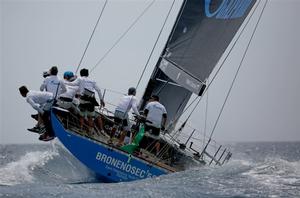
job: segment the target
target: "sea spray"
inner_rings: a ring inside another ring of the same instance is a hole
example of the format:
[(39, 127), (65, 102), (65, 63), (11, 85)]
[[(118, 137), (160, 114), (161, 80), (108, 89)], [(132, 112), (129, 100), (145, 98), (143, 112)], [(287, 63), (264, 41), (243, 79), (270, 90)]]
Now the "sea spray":
[(54, 156), (58, 155), (58, 153), (50, 151), (35, 151), (33, 152), (29, 152), (16, 161), (13, 161), (9, 163), (3, 167), (0, 168), (0, 184), (5, 185), (14, 185), (26, 182), (33, 182), (34, 178), (31, 173), (35, 168), (40, 166), (44, 166), (47, 161), (51, 160)]

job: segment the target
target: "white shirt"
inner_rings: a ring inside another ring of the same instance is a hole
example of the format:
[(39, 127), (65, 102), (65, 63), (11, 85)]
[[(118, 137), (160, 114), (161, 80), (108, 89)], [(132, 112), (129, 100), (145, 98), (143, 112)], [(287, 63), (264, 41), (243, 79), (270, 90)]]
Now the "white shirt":
[[(53, 93), (53, 96), (56, 96), (57, 99), (59, 95), (67, 91), (66, 88), (66, 87), (63, 81), (59, 79), (56, 75), (51, 75), (47, 77), (46, 77), (44, 81), (40, 88), (40, 91), (46, 90), (45, 91)], [(55, 92), (59, 91), (58, 92), (58, 93)]]
[(117, 111), (120, 111), (125, 113), (130, 112), (128, 111), (132, 108), (135, 114), (140, 115), (137, 108), (137, 98), (135, 96), (131, 95), (125, 95), (123, 96), (122, 96), (116, 108)]
[(163, 105), (156, 101), (152, 101), (147, 104), (145, 108), (146, 109), (149, 111), (146, 119), (152, 122), (151, 125), (150, 123), (146, 125), (149, 125), (153, 126), (157, 128), (160, 128), (162, 123), (162, 116), (163, 114), (167, 114), (165, 107)]
[[(67, 91), (59, 95), (59, 97), (61, 97), (73, 99), (75, 97), (76, 93), (80, 92), (79, 91), (79, 87), (77, 86), (72, 86), (66, 85), (66, 89)], [(66, 80), (65, 82), (67, 82)]]
[(40, 113), (43, 113), (43, 109), (42, 106), (53, 99), (53, 94), (51, 92), (37, 91), (29, 91), (26, 96), (26, 101), (36, 110)]
[(101, 89), (97, 86), (96, 82), (92, 80), (87, 77), (83, 76), (84, 77), (78, 77), (75, 81), (71, 82), (67, 82), (66, 84), (72, 86), (78, 86), (79, 88), (79, 93), (82, 95), (84, 91), (84, 89), (88, 89), (88, 90), (93, 92), (97, 91), (99, 98), (102, 99)]

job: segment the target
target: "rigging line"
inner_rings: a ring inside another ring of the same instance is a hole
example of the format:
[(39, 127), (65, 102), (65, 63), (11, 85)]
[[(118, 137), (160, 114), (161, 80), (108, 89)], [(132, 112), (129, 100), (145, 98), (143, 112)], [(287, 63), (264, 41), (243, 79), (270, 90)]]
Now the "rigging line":
[(156, 40), (154, 45), (148, 58), (143, 70), (141, 75), (136, 86), (136, 90), (137, 89), (145, 72), (146, 68), (147, 68), (153, 53), (155, 48), (156, 48), (158, 42), (164, 28), (171, 12), (173, 8), (175, 1), (176, 0), (173, 0), (172, 4), (164, 21), (162, 28), (161, 28)]
[[(251, 14), (241, 31), (237, 38), (231, 47), (229, 51), (226, 55), (217, 71), (216, 72), (212, 79), (204, 91), (202, 95), (204, 95), (210, 87), (219, 73), (227, 59), (231, 53), (233, 49), (237, 43), (237, 42), (240, 38), (242, 34), (252, 18), (261, 1), (262, 0), (259, 0), (259, 1)], [(185, 109), (182, 114), (184, 114), (191, 106), (197, 99), (197, 96)], [(196, 108), (200, 102), (202, 98), (201, 96), (199, 100), (197, 103), (194, 108)]]
[(196, 108), (200, 102), (204, 95), (202, 95), (199, 99), (198, 101), (188, 116), (185, 122), (187, 122), (193, 113), (196, 109)]
[[(178, 114), (179, 116), (179, 112), (181, 108), (182, 107), (184, 102), (185, 102), (187, 97), (188, 97), (189, 93), (187, 93), (185, 97), (182, 100), (178, 108), (176, 109), (175, 118), (174, 120), (170, 120), (169, 125), (168, 123), (167, 129), (168, 131), (174, 127), (177, 122), (179, 117)], [(178, 129), (177, 131), (175, 131), (173, 135), (175, 139), (175, 135), (176, 137), (177, 138), (180, 134)]]
[(116, 41), (112, 46), (111, 48), (106, 51), (106, 52), (92, 68), (90, 71), (92, 72), (106, 57), (113, 49), (127, 34), (131, 29), (140, 19), (149, 9), (154, 3), (157, 0), (153, 0), (143, 11), (133, 22), (126, 30)]
[(159, 95), (164, 88), (169, 84), (170, 78), (168, 78), (168, 80), (164, 83), (162, 87), (160, 87), (160, 88), (155, 95), (158, 95), (159, 97)]
[(240, 69), (243, 64), (245, 58), (250, 45), (253, 38), (257, 29), (259, 23), (261, 19), (263, 13), (267, 4), (268, 0), (266, 0), (263, 8), (261, 12), (258, 20), (256, 24), (246, 48), (246, 49), (241, 60), (235, 75), (230, 87), (230, 88), (227, 94), (224, 102), (218, 116), (211, 133), (210, 138), (210, 140), (214, 132), (219, 120), (224, 109), (226, 103), (228, 99), (232, 89), (235, 81), (239, 72)]
[[(186, 5), (187, 1), (188, 0), (183, 0), (183, 2), (179, 11), (179, 13), (176, 18), (174, 25), (168, 38), (163, 51), (160, 56), (158, 61), (157, 64), (161, 62), (162, 58), (166, 53), (167, 51), (168, 53), (168, 48), (167, 48), (169, 43), (173, 37), (175, 30), (183, 13), (183, 11)], [(155, 75), (157, 74), (158, 70), (159, 67), (156, 64), (156, 68), (157, 68), (154, 74)]]
[[(195, 110), (201, 100), (201, 98), (204, 96), (202, 95), (199, 99), (196, 105), (195, 106), (192, 110), (191, 112), (183, 123), (180, 128), (182, 129), (178, 129), (173, 135), (174, 140), (175, 139), (178, 138), (181, 133), (182, 133), (183, 129), (185, 126), (187, 122)], [(194, 100), (198, 99), (197, 97), (193, 100), (196, 101)], [(191, 103), (189, 106), (190, 106), (193, 104)]]
[[(181, 131), (186, 124), (188, 119), (187, 119), (180, 125), (182, 126), (178, 129), (172, 134), (170, 134), (170, 137), (173, 139), (177, 139), (174, 137), (178, 137), (180, 135)], [(182, 115), (183, 115), (186, 110), (188, 110), (191, 105), (199, 98), (197, 97), (195, 97), (193, 101), (186, 107), (188, 108), (185, 108), (181, 115)], [(178, 114), (176, 119), (176, 116), (174, 120), (176, 120), (181, 116), (179, 115)]]
[[(184, 101), (189, 102), (187, 101), (186, 101), (187, 98), (189, 94), (190, 96), (190, 92), (187, 92), (185, 96), (182, 100), (179, 106), (176, 111), (176, 115), (177, 113), (178, 115), (179, 111), (183, 105), (184, 102), (186, 102)], [(177, 117), (178, 117), (178, 116), (177, 115)]]
[(91, 41), (97, 27), (101, 18), (105, 8), (107, 4), (108, 0), (106, 0), (103, 6), (99, 16), (93, 30), (91, 35), (89, 39), (85, 49), (81, 58), (77, 67), (75, 74), (77, 74), (78, 71), (84, 58), (86, 53)]
[(203, 145), (205, 145), (205, 140), (207, 128), (207, 124), (208, 112), (208, 103), (209, 97), (209, 93), (207, 90), (206, 99), (206, 104), (205, 113), (205, 117), (204, 132)]
[[(173, 2), (169, 10), (164, 22), (162, 27), (159, 33), (155, 43), (153, 47), (146, 63), (143, 70), (141, 75), (136, 86), (136, 90), (137, 89), (140, 83), (146, 69), (149, 63), (150, 59), (151, 58), (155, 48), (157, 44), (163, 30), (167, 20), (174, 5), (175, 0), (173, 0)], [(126, 112), (127, 112), (131, 109), (127, 109)], [(133, 98), (133, 96), (130, 100), (130, 103), (131, 101)], [(165, 84), (166, 85), (168, 82), (165, 83)]]
[(175, 32), (175, 30), (179, 22), (179, 20), (181, 17), (183, 13), (183, 11), (187, 3), (187, 0), (184, 0), (184, 1), (181, 6), (179, 15), (177, 16), (175, 24), (173, 29), (172, 30), (172, 31), (167, 41), (166, 47), (167, 45), (171, 40), (172, 39)]

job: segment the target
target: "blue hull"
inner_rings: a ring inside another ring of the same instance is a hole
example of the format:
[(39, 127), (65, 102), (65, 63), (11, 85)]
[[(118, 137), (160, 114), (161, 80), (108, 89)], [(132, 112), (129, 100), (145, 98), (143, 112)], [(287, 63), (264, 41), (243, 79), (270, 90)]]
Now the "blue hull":
[(52, 127), (54, 132), (57, 137), (68, 150), (78, 159), (85, 165), (99, 176), (103, 180), (107, 182), (119, 182), (130, 181), (148, 178), (170, 173), (165, 169), (159, 167), (141, 159), (137, 158), (117, 149), (113, 148), (108, 145), (101, 143), (79, 135), (75, 133), (65, 130), (61, 123), (53, 112), (51, 112), (51, 121)]

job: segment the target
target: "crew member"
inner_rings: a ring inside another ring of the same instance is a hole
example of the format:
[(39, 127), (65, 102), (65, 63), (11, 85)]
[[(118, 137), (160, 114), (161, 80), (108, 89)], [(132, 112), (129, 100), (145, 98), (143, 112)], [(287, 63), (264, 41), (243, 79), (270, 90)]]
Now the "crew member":
[(98, 86), (95, 81), (88, 78), (89, 74), (89, 70), (84, 68), (80, 70), (80, 76), (82, 77), (77, 78), (75, 81), (66, 83), (67, 85), (74, 86), (79, 86), (80, 100), (79, 108), (80, 112), (80, 127), (83, 128), (84, 120), (86, 116), (88, 120), (89, 129), (88, 127), (88, 135), (91, 135), (91, 132), (93, 128), (93, 118), (95, 115), (95, 106), (99, 106), (99, 105), (95, 98), (95, 91), (97, 92), (100, 100), (101, 106), (105, 106), (104, 100), (103, 100), (100, 88)]
[(42, 134), (39, 138), (40, 140), (47, 141), (51, 140), (55, 137), (54, 136), (51, 126), (49, 116), (50, 116), (49, 112), (54, 101), (53, 94), (50, 92), (34, 91), (29, 91), (26, 86), (22, 86), (18, 89), (20, 93), (33, 108), (38, 111), (38, 121), (37, 125), (33, 128), (28, 130), (31, 130), (29, 131), (40, 132), (44, 128), (46, 132)]
[(49, 76), (46, 77), (43, 82), (41, 86), (40, 87), (40, 91), (45, 91), (53, 93), (54, 98), (57, 99), (59, 95), (67, 91), (64, 82), (58, 78), (57, 73), (58, 75), (58, 68), (55, 66), (53, 66), (49, 71)]
[[(146, 122), (145, 127), (145, 131), (147, 131), (151, 134), (157, 137), (157, 139), (159, 139), (160, 132), (161, 130), (165, 130), (165, 128), (167, 117), (167, 113), (165, 108), (159, 101), (159, 97), (156, 95), (152, 95), (149, 101), (144, 110), (144, 114), (149, 122)], [(155, 146), (156, 149), (156, 153), (158, 153), (160, 149), (160, 145), (159, 141), (157, 141), (154, 146)]]
[[(57, 103), (57, 105), (65, 109), (67, 109), (73, 111), (77, 108), (79, 104), (79, 100), (74, 96), (78, 93), (79, 93), (79, 87), (77, 86), (72, 86), (66, 85), (66, 89), (67, 91), (59, 95)], [(65, 83), (71, 82), (75, 80), (76, 78), (73, 73), (74, 72), (68, 71), (67, 70), (64, 74), (64, 79)]]
[[(122, 146), (123, 143), (126, 136), (126, 135), (130, 133), (131, 126), (128, 117), (128, 112), (132, 109), (134, 113), (138, 116), (140, 116), (139, 112), (138, 111), (137, 106), (136, 89), (132, 87), (128, 89), (128, 94), (121, 97), (119, 102), (115, 110), (114, 117), (115, 124), (112, 130), (111, 134), (111, 138), (113, 138), (115, 134), (116, 129), (118, 126), (120, 131), (121, 130), (118, 146)], [(129, 135), (132, 137), (132, 134)], [(128, 141), (131, 142), (131, 140)]]

